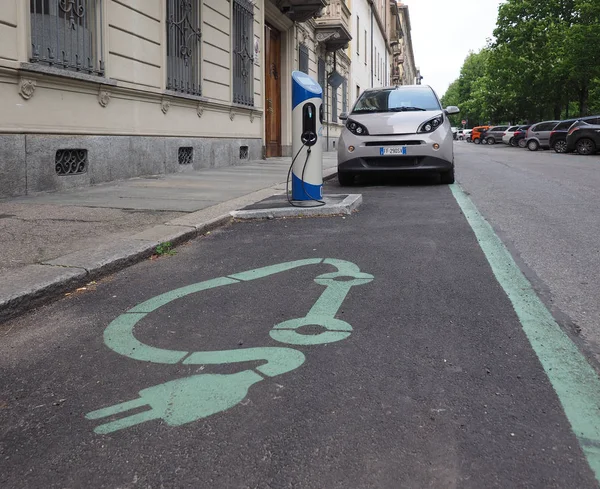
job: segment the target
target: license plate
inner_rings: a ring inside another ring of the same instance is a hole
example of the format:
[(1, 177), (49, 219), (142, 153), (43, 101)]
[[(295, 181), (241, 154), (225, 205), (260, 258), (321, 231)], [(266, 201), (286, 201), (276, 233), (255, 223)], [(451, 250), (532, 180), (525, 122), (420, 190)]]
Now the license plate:
[(381, 147), (380, 150), (380, 154), (381, 156), (388, 155), (406, 155), (407, 153), (407, 147), (405, 146), (401, 146), (397, 147)]

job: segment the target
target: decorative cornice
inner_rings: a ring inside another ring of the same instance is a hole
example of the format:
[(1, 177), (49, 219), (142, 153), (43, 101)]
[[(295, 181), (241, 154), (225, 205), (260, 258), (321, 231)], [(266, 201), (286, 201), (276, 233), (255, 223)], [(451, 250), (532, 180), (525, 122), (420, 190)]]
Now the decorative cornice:
[(232, 107), (229, 112), (229, 117), (231, 121), (234, 121), (236, 114), (236, 113)]
[(204, 106), (202, 103), (198, 103), (196, 112), (199, 118), (202, 118), (204, 111)]
[(19, 93), (24, 100), (29, 100), (34, 94), (36, 87), (36, 81), (32, 79), (26, 78), (20, 78), (20, 86)]

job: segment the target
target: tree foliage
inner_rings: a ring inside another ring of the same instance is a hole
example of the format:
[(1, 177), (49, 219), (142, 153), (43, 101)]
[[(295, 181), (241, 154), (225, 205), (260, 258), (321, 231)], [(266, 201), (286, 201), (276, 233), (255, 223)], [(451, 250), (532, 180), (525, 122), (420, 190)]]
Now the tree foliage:
[(463, 64), (459, 78), (451, 84), (442, 100), (445, 105), (458, 105), (461, 109), (461, 117), (468, 120), (469, 127), (486, 123), (510, 123), (531, 122), (600, 112), (600, 0), (508, 0), (499, 7), (494, 40), (478, 53), (470, 53)]

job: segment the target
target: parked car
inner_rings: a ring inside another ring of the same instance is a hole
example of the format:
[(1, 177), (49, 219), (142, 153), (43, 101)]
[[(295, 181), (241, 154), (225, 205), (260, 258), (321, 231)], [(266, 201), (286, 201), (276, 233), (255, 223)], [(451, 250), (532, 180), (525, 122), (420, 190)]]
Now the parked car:
[(549, 140), (551, 132), (560, 121), (550, 120), (552, 121), (543, 121), (535, 124), (530, 127), (526, 136), (525, 146), (531, 151), (536, 151), (541, 148), (546, 149), (550, 148)]
[(471, 136), (471, 141), (475, 144), (480, 144), (481, 142), (481, 138), (482, 132), (483, 132), (490, 128), (490, 126), (477, 126), (472, 129)]
[(568, 131), (575, 122), (579, 121), (583, 121), (589, 124), (600, 124), (600, 116), (596, 115), (597, 116), (590, 116), (562, 121), (551, 131), (549, 142), (550, 147), (557, 153), (567, 153), (567, 143), (566, 139)]
[(489, 144), (494, 144), (498, 142), (501, 142), (505, 132), (510, 126), (493, 126), (487, 130), (484, 137), (488, 145)]
[(511, 142), (511, 146), (515, 147), (526, 148), (526, 140), (528, 131), (532, 125), (521, 125), (514, 134)]
[(456, 127), (451, 127), (453, 138), (455, 140), (457, 140), (458, 134), (458, 128)]
[(462, 135), (463, 136), (459, 135), (459, 140), (465, 140), (469, 142), (471, 142), (471, 139), (472, 129), (465, 129), (462, 131)]
[(503, 135), (502, 140), (503, 143), (508, 145), (512, 145), (512, 139), (515, 133), (519, 128), (518, 124), (514, 126), (511, 126), (505, 131)]
[(566, 139), (567, 152), (576, 151), (581, 155), (590, 155), (600, 151), (600, 120), (595, 125), (582, 120), (576, 122), (569, 128)]
[(367, 90), (360, 95), (350, 114), (341, 114), (340, 119), (346, 122), (341, 132), (337, 153), (338, 161), (338, 182), (343, 186), (352, 184), (356, 175), (373, 172), (414, 174), (419, 173), (433, 173), (441, 175), (441, 184), (454, 184), (454, 147), (451, 126), (448, 115), (459, 113), (458, 107), (452, 106), (442, 109), (438, 98), (432, 88), (426, 85), (418, 86), (400, 86), (393, 88), (380, 88)]

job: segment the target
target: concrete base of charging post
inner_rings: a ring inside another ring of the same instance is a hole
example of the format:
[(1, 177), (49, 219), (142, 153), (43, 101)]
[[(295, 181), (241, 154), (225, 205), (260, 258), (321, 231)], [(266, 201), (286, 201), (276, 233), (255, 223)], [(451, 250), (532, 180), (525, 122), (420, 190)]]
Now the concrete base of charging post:
[(361, 205), (362, 201), (362, 194), (353, 194), (327, 195), (322, 198), (326, 205), (316, 206), (314, 201), (310, 203), (314, 206), (310, 207), (304, 205), (297, 207), (290, 205), (285, 194), (273, 196), (239, 210), (231, 212), (232, 217), (242, 220), (257, 219), (268, 219), (288, 217), (334, 216), (335, 215), (349, 215)]

